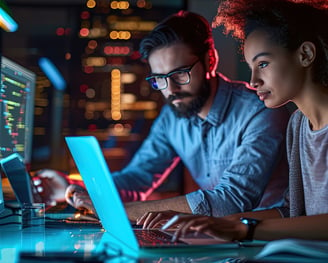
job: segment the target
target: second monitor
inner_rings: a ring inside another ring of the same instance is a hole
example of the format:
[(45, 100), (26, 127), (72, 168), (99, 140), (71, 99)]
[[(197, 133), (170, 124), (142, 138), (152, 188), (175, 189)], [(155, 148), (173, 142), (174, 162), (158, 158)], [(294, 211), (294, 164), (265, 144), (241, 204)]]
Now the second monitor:
[(19, 153), (23, 158), (25, 164), (30, 164), (31, 158), (33, 127), (34, 105), (34, 99), (36, 80), (36, 76), (33, 72), (11, 60), (5, 57), (1, 57), (1, 75), (0, 98), (0, 159), (8, 156), (14, 153)]

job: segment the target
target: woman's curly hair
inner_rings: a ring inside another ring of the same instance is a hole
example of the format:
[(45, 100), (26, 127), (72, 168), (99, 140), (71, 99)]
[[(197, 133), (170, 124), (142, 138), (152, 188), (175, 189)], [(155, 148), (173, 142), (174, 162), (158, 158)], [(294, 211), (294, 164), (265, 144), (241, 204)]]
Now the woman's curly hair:
[(241, 41), (242, 47), (245, 40), (249, 34), (256, 30), (262, 30), (269, 34), (271, 41), (291, 51), (295, 51), (304, 41), (310, 41), (316, 45), (317, 54), (313, 69), (313, 80), (322, 84), (328, 87), (328, 31), (326, 27), (328, 23), (328, 0), (222, 0), (219, 6), (218, 12), (213, 22), (213, 27), (223, 26), (225, 33), (231, 35)]

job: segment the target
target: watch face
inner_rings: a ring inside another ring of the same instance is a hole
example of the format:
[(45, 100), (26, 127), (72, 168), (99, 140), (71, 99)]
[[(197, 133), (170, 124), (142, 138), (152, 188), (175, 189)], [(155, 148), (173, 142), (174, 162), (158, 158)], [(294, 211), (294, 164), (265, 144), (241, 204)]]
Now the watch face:
[(257, 225), (260, 221), (256, 219), (252, 218), (241, 218), (240, 220), (243, 224), (250, 225)]

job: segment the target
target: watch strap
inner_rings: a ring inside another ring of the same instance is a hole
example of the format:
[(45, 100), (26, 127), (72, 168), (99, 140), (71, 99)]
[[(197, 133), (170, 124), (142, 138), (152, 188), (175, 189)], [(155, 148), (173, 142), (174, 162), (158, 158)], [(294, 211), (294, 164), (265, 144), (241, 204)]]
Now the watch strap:
[(251, 218), (244, 217), (240, 218), (241, 223), (246, 224), (248, 228), (246, 236), (243, 240), (240, 241), (251, 241), (253, 240), (254, 232), (256, 227), (260, 222), (260, 220), (252, 218)]

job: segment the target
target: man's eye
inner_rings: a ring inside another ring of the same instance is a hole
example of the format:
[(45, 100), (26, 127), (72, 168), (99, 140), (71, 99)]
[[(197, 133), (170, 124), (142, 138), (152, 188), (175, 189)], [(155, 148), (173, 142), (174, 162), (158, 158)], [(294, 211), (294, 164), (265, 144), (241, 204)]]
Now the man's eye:
[(179, 76), (179, 75), (183, 75), (187, 72), (181, 71), (177, 71), (177, 73), (176, 71), (174, 75)]
[(260, 62), (258, 66), (260, 67), (258, 68), (264, 68), (268, 66), (268, 63), (266, 62)]
[(183, 71), (177, 71), (173, 73), (170, 77), (177, 80), (184, 78), (185, 78), (185, 77), (187, 73)]

